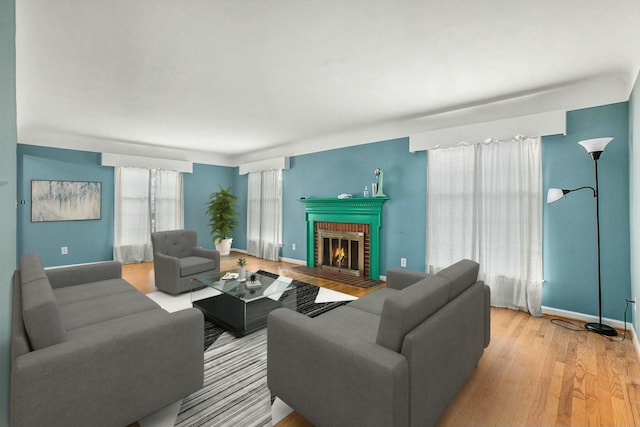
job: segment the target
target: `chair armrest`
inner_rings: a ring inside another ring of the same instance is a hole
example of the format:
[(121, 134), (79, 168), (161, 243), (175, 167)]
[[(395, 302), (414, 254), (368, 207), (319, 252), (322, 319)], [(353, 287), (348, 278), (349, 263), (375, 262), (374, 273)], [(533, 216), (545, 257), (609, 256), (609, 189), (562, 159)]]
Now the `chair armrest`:
[(122, 274), (121, 263), (116, 261), (107, 261), (104, 262), (73, 266), (46, 269), (45, 272), (53, 289), (57, 288), (105, 280), (121, 278)]
[(195, 247), (193, 250), (194, 255), (200, 257), (212, 259), (215, 262), (216, 268), (220, 268), (220, 255), (219, 251), (212, 249), (208, 249), (200, 247)]
[(403, 289), (423, 279), (432, 276), (426, 273), (403, 269), (389, 269), (386, 273), (387, 282), (386, 287), (399, 290)]
[(154, 256), (154, 270), (156, 279), (159, 277), (170, 279), (180, 277), (180, 265), (179, 258), (167, 255), (155, 251)]
[(287, 403), (313, 423), (319, 425), (347, 425), (358, 419), (358, 425), (376, 426), (409, 425), (409, 385), (407, 360), (402, 355), (370, 342), (351, 340), (339, 330), (325, 330), (316, 326), (313, 319), (285, 308), (273, 311), (268, 318), (267, 368), (268, 376), (268, 385), (272, 393)]
[(18, 421), (16, 425), (80, 425), (99, 416), (115, 417), (110, 423), (102, 419), (103, 424), (125, 425), (200, 388), (203, 382), (203, 340), (204, 322), (202, 313), (197, 308), (168, 313), (160, 308), (108, 322), (96, 329), (96, 333), (88, 333), (65, 342), (19, 356), (12, 367), (11, 393), (12, 420)]

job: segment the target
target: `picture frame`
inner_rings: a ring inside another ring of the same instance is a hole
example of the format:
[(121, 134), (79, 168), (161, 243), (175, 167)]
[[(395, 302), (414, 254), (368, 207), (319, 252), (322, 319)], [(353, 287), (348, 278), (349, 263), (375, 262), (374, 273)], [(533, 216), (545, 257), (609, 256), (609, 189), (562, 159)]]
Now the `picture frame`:
[(48, 180), (31, 180), (31, 222), (76, 221), (101, 220), (101, 213), (102, 183), (95, 181), (70, 181)]

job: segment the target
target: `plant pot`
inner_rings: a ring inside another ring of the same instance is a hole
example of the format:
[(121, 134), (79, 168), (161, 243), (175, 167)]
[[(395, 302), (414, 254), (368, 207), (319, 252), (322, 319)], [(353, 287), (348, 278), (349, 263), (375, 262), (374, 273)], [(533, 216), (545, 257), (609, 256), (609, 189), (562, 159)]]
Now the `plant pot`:
[(241, 266), (240, 268), (239, 266), (237, 270), (238, 274), (238, 280), (240, 281), (244, 281), (245, 279), (246, 268), (245, 266)]
[(218, 250), (219, 251), (221, 256), (228, 256), (230, 253), (232, 241), (234, 239), (230, 238), (226, 238), (228, 239), (219, 240), (221, 239), (216, 240), (215, 244), (216, 250)]

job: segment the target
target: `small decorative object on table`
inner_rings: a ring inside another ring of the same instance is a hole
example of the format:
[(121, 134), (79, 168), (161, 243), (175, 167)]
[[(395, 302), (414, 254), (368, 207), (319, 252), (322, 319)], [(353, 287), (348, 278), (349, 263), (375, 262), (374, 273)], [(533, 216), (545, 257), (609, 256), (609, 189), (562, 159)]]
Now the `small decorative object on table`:
[(257, 279), (256, 273), (251, 273), (249, 277), (249, 281), (247, 281), (246, 285), (248, 289), (254, 288), (258, 288), (262, 286), (262, 285)]
[(244, 258), (240, 258), (237, 260), (238, 270), (238, 280), (241, 281), (247, 280), (245, 279), (246, 265), (246, 259)]

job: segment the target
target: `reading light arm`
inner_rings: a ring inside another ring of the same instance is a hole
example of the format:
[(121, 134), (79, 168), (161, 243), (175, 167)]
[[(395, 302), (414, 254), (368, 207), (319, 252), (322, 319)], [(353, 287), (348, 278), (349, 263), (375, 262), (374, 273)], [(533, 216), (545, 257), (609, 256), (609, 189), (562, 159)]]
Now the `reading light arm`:
[(547, 204), (553, 203), (559, 200), (568, 194), (577, 191), (585, 189), (590, 189), (593, 193), (593, 197), (597, 197), (597, 192), (595, 188), (588, 186), (585, 186), (574, 189), (564, 189), (550, 188), (548, 191), (547, 200)]

